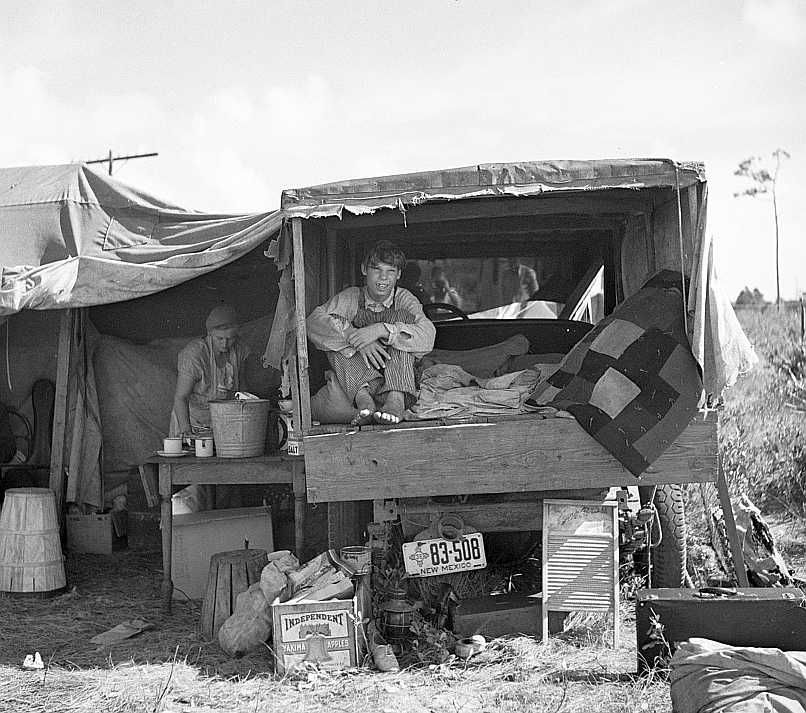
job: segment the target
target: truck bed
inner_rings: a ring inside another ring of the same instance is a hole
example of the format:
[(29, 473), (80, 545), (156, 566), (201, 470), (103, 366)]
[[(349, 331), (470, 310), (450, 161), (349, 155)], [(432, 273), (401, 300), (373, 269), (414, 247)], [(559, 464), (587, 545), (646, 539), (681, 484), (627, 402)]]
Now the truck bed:
[(404, 428), (324, 428), (304, 437), (308, 502), (326, 502), (483, 493), (500, 493), (655, 484), (716, 481), (717, 469), (717, 414), (711, 413), (693, 420), (683, 433), (653, 465), (639, 477), (633, 475), (572, 419), (545, 418), (532, 414), (476, 419), (472, 422), (424, 421), (406, 423)]

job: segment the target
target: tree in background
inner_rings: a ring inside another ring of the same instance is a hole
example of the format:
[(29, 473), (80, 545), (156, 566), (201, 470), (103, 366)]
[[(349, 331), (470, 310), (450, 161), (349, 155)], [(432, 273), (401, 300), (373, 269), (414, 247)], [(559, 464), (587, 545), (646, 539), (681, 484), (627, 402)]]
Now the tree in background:
[(780, 310), (780, 277), (779, 254), (779, 224), (777, 202), (777, 182), (782, 160), (790, 158), (790, 154), (782, 148), (778, 148), (770, 154), (775, 161), (775, 165), (772, 174), (764, 164), (761, 158), (756, 156), (745, 159), (739, 165), (734, 175), (750, 179), (753, 184), (741, 192), (734, 193), (734, 197), (748, 196), (754, 197), (771, 192), (774, 212), (775, 234), (776, 297), (776, 307)]
[(757, 288), (750, 289), (747, 285), (739, 294), (735, 302), (735, 307), (762, 307), (767, 303), (762, 294)]

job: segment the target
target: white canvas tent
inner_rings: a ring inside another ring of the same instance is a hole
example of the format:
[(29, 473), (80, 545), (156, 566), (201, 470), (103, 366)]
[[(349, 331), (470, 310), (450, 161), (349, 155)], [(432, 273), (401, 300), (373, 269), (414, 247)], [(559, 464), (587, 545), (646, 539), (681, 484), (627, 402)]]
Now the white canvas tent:
[[(103, 433), (92, 358), (92, 331), (85, 308), (151, 296), (227, 266), (260, 247), (280, 229), (280, 211), (243, 215), (208, 214), (187, 210), (137, 190), (79, 164), (0, 169), (0, 320), (22, 311), (20, 327), (5, 325), (6, 380), (10, 391), (12, 384), (10, 371), (25, 372), (23, 361), (35, 364), (42, 370), (52, 364), (56, 390), (50, 484), (61, 495), (63, 474), (69, 471), (67, 498), (102, 507), (101, 473)], [(31, 311), (59, 310), (58, 318), (36, 317)], [(43, 328), (35, 340), (27, 333), (33, 324)], [(31, 386), (22, 378), (22, 389)], [(181, 312), (182, 303), (171, 306)], [(170, 345), (173, 355), (179, 345)]]

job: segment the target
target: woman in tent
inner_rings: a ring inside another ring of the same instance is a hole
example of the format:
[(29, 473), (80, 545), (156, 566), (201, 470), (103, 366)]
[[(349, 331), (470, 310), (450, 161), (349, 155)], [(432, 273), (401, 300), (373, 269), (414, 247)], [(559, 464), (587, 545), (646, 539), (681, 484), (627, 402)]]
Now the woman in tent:
[(178, 355), (178, 374), (170, 429), (171, 435), (188, 435), (211, 427), (209, 401), (219, 399), (231, 399), (237, 391), (244, 390), (242, 370), (249, 352), (247, 347), (238, 340), (238, 318), (233, 308), (227, 305), (219, 305), (212, 309), (206, 320), (206, 337), (190, 341)]

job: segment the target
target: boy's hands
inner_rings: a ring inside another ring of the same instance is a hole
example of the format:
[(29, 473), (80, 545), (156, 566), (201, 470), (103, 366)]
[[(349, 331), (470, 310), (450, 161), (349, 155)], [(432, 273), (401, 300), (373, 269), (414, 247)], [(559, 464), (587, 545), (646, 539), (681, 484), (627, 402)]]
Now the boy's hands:
[(383, 322), (356, 329), (347, 339), (348, 343), (360, 353), (366, 365), (378, 369), (382, 369), (389, 358), (388, 354), (379, 340), (389, 334)]
[(364, 347), (357, 349), (362, 356), (366, 365), (378, 369), (383, 369), (385, 365), (385, 361), (389, 359), (389, 355), (380, 343), (376, 341)]
[(388, 331), (383, 323), (373, 324), (357, 329), (351, 334), (347, 338), (348, 343), (354, 348), (360, 351), (369, 345), (388, 335)]

